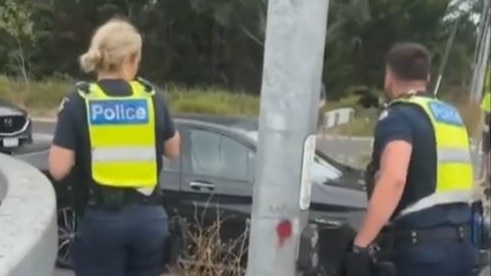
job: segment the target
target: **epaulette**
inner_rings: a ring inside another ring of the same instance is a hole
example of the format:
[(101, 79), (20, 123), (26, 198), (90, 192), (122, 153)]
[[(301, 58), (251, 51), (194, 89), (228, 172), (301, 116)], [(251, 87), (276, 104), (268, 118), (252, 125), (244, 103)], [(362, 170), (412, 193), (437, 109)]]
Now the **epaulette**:
[(154, 91), (154, 85), (149, 81), (140, 77), (137, 77), (136, 79), (139, 83), (143, 85), (146, 92), (151, 93)]
[(85, 81), (80, 81), (75, 84), (75, 86), (76, 90), (83, 93), (87, 94), (90, 93), (90, 83)]

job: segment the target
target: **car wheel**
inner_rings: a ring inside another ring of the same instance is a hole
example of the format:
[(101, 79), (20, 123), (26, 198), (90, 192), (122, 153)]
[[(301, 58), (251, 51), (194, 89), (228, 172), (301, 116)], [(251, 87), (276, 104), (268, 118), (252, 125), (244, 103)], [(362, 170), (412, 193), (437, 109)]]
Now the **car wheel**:
[(74, 244), (76, 229), (76, 223), (77, 217), (75, 212), (72, 208), (68, 207), (58, 209), (58, 249), (56, 263), (57, 266), (63, 268), (72, 268), (73, 265), (72, 260), (73, 244)]

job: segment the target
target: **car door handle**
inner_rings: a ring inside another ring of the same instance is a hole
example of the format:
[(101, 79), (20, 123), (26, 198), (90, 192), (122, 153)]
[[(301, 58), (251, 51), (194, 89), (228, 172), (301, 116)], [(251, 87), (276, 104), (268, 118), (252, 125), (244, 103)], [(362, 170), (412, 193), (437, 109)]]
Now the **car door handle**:
[(191, 181), (189, 184), (190, 187), (194, 189), (206, 189), (213, 190), (215, 187), (215, 185), (211, 183), (207, 182), (197, 181)]

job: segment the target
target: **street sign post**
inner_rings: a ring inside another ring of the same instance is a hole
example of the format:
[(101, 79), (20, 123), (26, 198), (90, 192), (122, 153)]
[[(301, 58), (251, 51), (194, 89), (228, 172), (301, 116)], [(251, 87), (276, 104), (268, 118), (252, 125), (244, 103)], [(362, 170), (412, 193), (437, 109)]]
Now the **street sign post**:
[(322, 75), (328, 8), (328, 0), (269, 0), (268, 6), (267, 23), (260, 111), (258, 146), (249, 251), (247, 272), (247, 276), (289, 276), (298, 275), (296, 263), (299, 247), (299, 240), (308, 218), (308, 209), (310, 202), (310, 182), (308, 178), (309, 169), (315, 147), (315, 136)]

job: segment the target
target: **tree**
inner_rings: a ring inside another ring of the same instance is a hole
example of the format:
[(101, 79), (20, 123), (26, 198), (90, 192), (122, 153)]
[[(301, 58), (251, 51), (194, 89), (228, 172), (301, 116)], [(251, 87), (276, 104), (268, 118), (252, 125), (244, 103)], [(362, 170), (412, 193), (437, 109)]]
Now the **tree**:
[[(235, 91), (244, 91), (255, 94), (259, 93), (262, 73), (263, 46), (266, 24), (267, 0), (82, 0), (0, 0), (0, 73), (10, 73), (14, 63), (15, 71), (25, 79), (49, 77), (55, 74), (69, 75), (76, 78), (86, 78), (79, 70), (77, 59), (87, 48), (92, 33), (99, 24), (116, 15), (128, 17), (140, 30), (144, 39), (144, 46), (141, 74), (160, 84), (171, 82), (187, 86), (219, 86)], [(380, 87), (383, 76), (383, 57), (390, 46), (399, 41), (416, 41), (428, 46), (433, 55), (434, 64), (438, 64), (444, 51), (452, 20), (442, 19), (457, 15), (459, 10), (449, 9), (449, 0), (330, 0), (324, 67), (324, 77), (329, 97), (335, 98), (343, 96), (354, 87), (364, 86), (370, 88)], [(475, 26), (470, 17), (466, 17), (458, 31), (445, 75), (444, 84), (459, 86), (467, 82), (475, 38)], [(479, 6), (480, 0), (459, 0), (468, 2), (471, 10)]]
[(0, 28), (6, 32), (12, 41), (15, 49), (10, 51), (9, 57), (13, 63), (13, 65), (21, 75), (26, 85), (28, 84), (29, 76), (29, 54), (26, 48), (26, 44), (31, 44), (35, 42), (36, 38), (33, 29), (34, 23), (32, 20), (32, 9), (27, 5), (14, 0), (7, 0), (0, 8)]

